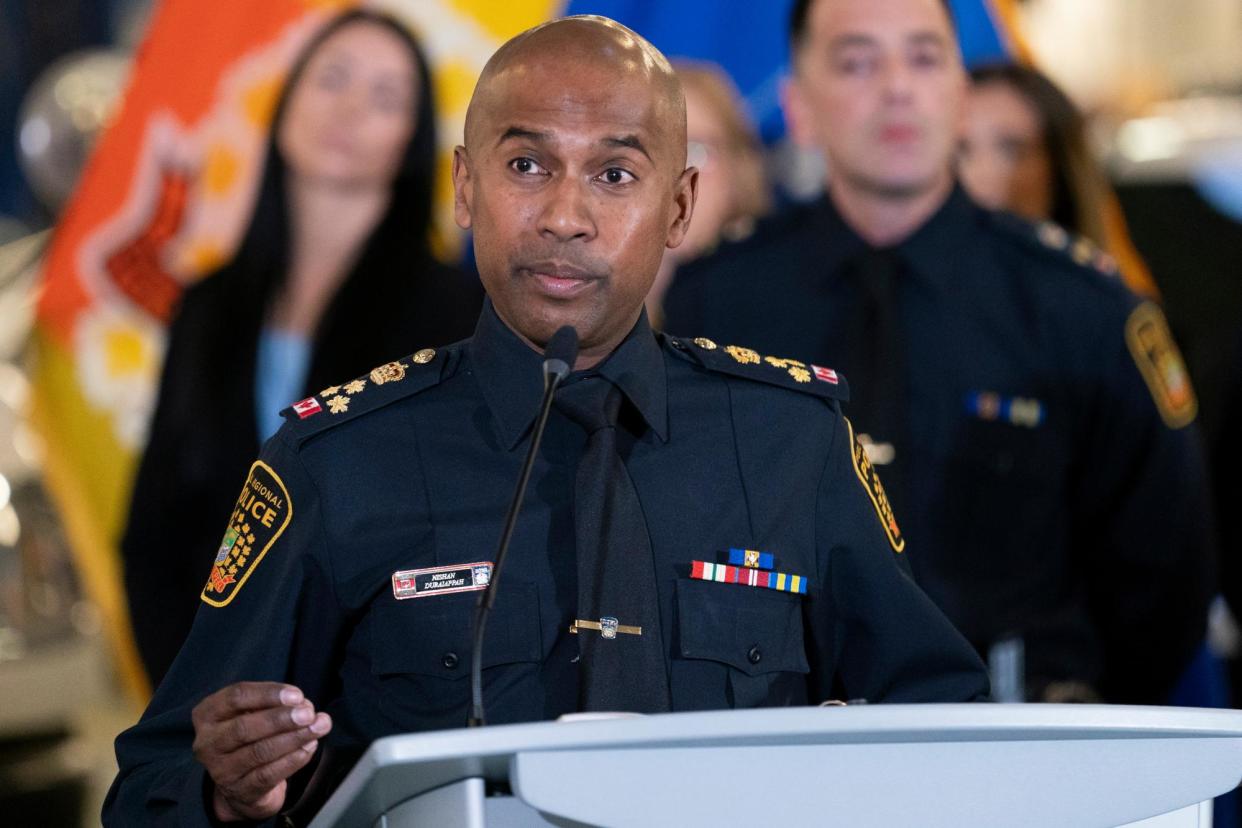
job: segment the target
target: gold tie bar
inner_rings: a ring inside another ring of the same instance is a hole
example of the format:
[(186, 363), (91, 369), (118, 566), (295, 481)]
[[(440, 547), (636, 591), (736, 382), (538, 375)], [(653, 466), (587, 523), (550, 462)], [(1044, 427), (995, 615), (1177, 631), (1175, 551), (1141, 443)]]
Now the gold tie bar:
[(623, 625), (619, 624), (617, 619), (612, 617), (604, 617), (597, 621), (593, 621), (577, 619), (570, 626), (569, 630), (570, 634), (576, 634), (581, 630), (591, 630), (600, 632), (605, 639), (615, 639), (618, 633), (630, 635), (642, 635), (642, 626)]

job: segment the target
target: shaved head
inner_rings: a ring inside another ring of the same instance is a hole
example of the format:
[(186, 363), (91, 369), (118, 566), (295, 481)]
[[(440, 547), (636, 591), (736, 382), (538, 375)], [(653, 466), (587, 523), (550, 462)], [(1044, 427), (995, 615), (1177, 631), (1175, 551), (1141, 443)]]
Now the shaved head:
[[(628, 28), (608, 18), (592, 15), (581, 15), (550, 21), (523, 32), (502, 45), (487, 62), (477, 82), (465, 118), (465, 146), (472, 149), (478, 139), (478, 126), (484, 122), (496, 102), (503, 97), (510, 87), (562, 72), (597, 72), (605, 74), (614, 82), (634, 81), (640, 84), (655, 96), (655, 104), (670, 132), (669, 139), (685, 150), (685, 98), (677, 75), (665, 56), (648, 41)], [(684, 168), (684, 151), (676, 162)]]
[(647, 41), (622, 25), (602, 17), (582, 16), (553, 21), (529, 30), (504, 44), (486, 64), (467, 110), (464, 143), (454, 153), (455, 218), (460, 227), (472, 230), (478, 272), (500, 319), (534, 348), (541, 348), (561, 325), (573, 325), (580, 335), (579, 369), (604, 359), (634, 327), (666, 248), (679, 246), (691, 218), (698, 179), (698, 170), (686, 167), (686, 105), (679, 81), (667, 59)]

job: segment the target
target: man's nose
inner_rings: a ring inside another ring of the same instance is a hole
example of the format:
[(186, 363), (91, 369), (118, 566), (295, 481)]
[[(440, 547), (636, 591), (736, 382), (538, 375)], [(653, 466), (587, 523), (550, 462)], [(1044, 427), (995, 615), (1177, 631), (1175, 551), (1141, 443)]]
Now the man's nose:
[(909, 97), (911, 93), (913, 76), (911, 69), (905, 60), (898, 58), (885, 61), (883, 71), (882, 80), (885, 96), (891, 100), (903, 100)]
[(559, 176), (546, 191), (547, 199), (540, 221), (540, 233), (558, 241), (589, 240), (595, 236), (596, 228), (591, 209), (591, 199), (588, 190), (590, 184), (573, 176)]

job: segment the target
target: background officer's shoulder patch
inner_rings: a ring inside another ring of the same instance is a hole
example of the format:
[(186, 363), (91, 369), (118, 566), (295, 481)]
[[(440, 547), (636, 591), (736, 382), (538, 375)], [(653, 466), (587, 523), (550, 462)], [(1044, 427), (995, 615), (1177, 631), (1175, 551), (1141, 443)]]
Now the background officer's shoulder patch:
[(798, 360), (761, 354), (749, 348), (733, 345), (720, 345), (709, 339), (701, 337), (690, 339), (664, 335), (664, 341), (675, 351), (708, 369), (840, 401), (849, 401), (848, 385), (843, 375), (830, 368), (804, 363)]
[(258, 461), (253, 464), (237, 501), (214, 561), (208, 580), (201, 593), (202, 602), (215, 607), (223, 607), (230, 603), (292, 520), (292, 504), (287, 490), (279, 475), (264, 462)]
[(295, 403), (281, 412), (292, 430), (295, 442), (300, 442), (317, 433), (398, 400), (415, 394), (439, 383), (452, 353), (452, 348), (433, 349), (425, 348), (411, 355), (377, 367), (368, 374), (340, 385), (334, 385), (324, 389), (317, 394)]
[(1189, 425), (1196, 418), (1198, 407), (1197, 399), (1182, 357), (1173, 339), (1161, 309), (1151, 302), (1142, 302), (1133, 310), (1127, 320), (1125, 328), (1126, 341), (1132, 356), (1150, 391), (1159, 413), (1168, 427), (1178, 429)]
[(888, 539), (894, 551), (900, 553), (904, 550), (905, 540), (897, 523), (893, 509), (874, 465), (869, 461), (863, 444), (856, 438), (850, 421), (845, 417), (849, 437), (853, 468), (858, 479), (867, 493), (874, 507)]

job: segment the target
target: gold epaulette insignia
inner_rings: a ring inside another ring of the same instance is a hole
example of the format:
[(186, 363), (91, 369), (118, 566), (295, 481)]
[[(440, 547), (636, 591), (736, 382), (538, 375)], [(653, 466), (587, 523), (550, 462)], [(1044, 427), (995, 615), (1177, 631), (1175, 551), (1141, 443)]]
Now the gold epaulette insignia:
[(1070, 238), (1068, 232), (1061, 226), (1053, 222), (1046, 221), (1040, 223), (1036, 229), (1037, 238), (1048, 248), (1060, 251), (1064, 251), (1069, 244)]
[(800, 383), (807, 383), (811, 381), (811, 373), (807, 369), (806, 364), (797, 360), (767, 356), (763, 360), (770, 365), (777, 368), (786, 370), (793, 379)]
[(381, 385), (391, 382), (398, 382), (404, 379), (406, 370), (404, 365), (398, 361), (394, 361), (373, 369), (369, 375), (372, 382), (376, 385)]
[(725, 352), (731, 356), (737, 362), (743, 364), (759, 364), (761, 360), (759, 354), (752, 349), (731, 345), (724, 348)]
[[(710, 339), (699, 337), (688, 341), (703, 351), (702, 360), (706, 364), (722, 369), (728, 366), (767, 366), (781, 371), (798, 385), (811, 384), (814, 378), (830, 386), (839, 386), (831, 393), (825, 395), (848, 400), (848, 394), (842, 386), (842, 380), (835, 370), (805, 363), (795, 359), (762, 355), (753, 349), (734, 345), (729, 345), (722, 348)], [(754, 373), (756, 379), (775, 379), (765, 369)], [(685, 350), (684, 341), (671, 337), (674, 347)], [(716, 353), (718, 349), (734, 361), (730, 363)], [(731, 370), (729, 372), (746, 376), (747, 372)]]

